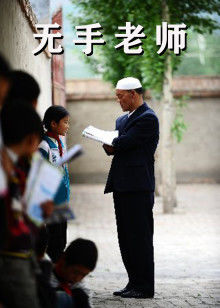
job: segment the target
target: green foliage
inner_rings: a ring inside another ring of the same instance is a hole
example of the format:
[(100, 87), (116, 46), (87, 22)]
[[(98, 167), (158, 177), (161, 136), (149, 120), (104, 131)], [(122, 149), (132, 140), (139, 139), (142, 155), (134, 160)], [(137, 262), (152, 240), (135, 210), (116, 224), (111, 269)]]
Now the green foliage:
[[(91, 66), (95, 73), (100, 72), (105, 80), (112, 82), (113, 86), (121, 78), (125, 76), (131, 75), (135, 76), (141, 80), (145, 88), (150, 89), (155, 93), (161, 94), (164, 74), (166, 52), (162, 57), (157, 54), (158, 47), (156, 45), (156, 25), (161, 24), (162, 20), (162, 1), (144, 0), (146, 1), (130, 0), (72, 0), (73, 5), (77, 8), (74, 16), (70, 16), (73, 25), (80, 25), (91, 24), (99, 22), (103, 28), (103, 33), (106, 44), (105, 46), (94, 46), (95, 51), (92, 57), (83, 56)], [(219, 0), (212, 0), (208, 1), (200, 0), (187, 0), (183, 1), (177, 0), (167, 0), (170, 14), (170, 23), (184, 23), (189, 27), (193, 27), (198, 33), (211, 32), (220, 26), (210, 16), (213, 12), (220, 13), (220, 4)], [(144, 54), (141, 56), (126, 55), (122, 49), (116, 51), (114, 47), (120, 42), (114, 35), (119, 32), (118, 26), (124, 26), (126, 21), (129, 21), (136, 26), (139, 24), (144, 27), (144, 32), (147, 38), (142, 40), (143, 44)], [(181, 62), (182, 56), (178, 56), (172, 55), (173, 69), (175, 71)]]
[(188, 31), (187, 43), (188, 41), (187, 53), (183, 54), (181, 63), (178, 67), (178, 69), (175, 73), (175, 75), (220, 75), (220, 33), (216, 31), (211, 35), (209, 34), (199, 34), (192, 31)]
[[(111, 82), (114, 86), (117, 81), (123, 77), (130, 76), (135, 76), (140, 79), (146, 89), (152, 89), (156, 92), (161, 93), (163, 76), (164, 58), (159, 56), (156, 52), (157, 50), (155, 42), (155, 25), (161, 23), (161, 7), (160, 3), (156, 4), (152, 1), (143, 1), (145, 2), (122, 0), (111, 1), (83, 0), (72, 0), (72, 3), (79, 9), (74, 16), (70, 17), (74, 25), (90, 24), (99, 22), (103, 28), (103, 37), (106, 42), (106, 46), (94, 46), (94, 53), (92, 57), (84, 57), (91, 66), (95, 73), (101, 72), (103, 79)], [(126, 21), (129, 21), (136, 26), (139, 24), (144, 27), (144, 32), (147, 38), (142, 40), (145, 51), (143, 55), (134, 56), (125, 54), (123, 49), (116, 50), (115, 47), (120, 41), (115, 36), (116, 33), (120, 33), (117, 26), (124, 26)], [(150, 59), (154, 60), (153, 66), (146, 55), (149, 55)]]
[[(75, 16), (70, 16), (73, 25), (80, 25), (93, 24), (99, 22), (103, 28), (103, 37), (106, 42), (106, 46), (95, 46), (95, 50), (92, 57), (84, 57), (91, 66), (95, 73), (101, 73), (104, 80), (110, 81), (114, 86), (119, 79), (128, 76), (134, 76), (140, 79), (145, 89), (151, 90), (152, 95), (162, 96), (164, 73), (166, 68), (165, 61), (167, 53), (161, 56), (157, 54), (158, 48), (156, 45), (156, 25), (162, 24), (162, 8), (165, 0), (156, 1), (150, 0), (141, 1), (137, 0), (71, 0), (77, 9)], [(210, 15), (214, 13), (220, 14), (220, 4), (219, 0), (211, 0), (207, 1), (203, 0), (166, 0), (169, 9), (170, 23), (175, 24), (185, 23), (188, 27), (199, 33), (210, 33), (214, 30), (219, 28), (218, 24)], [(140, 56), (128, 55), (124, 53), (122, 49), (118, 50), (114, 48), (120, 41), (115, 36), (116, 33), (120, 33), (117, 26), (124, 26), (127, 20), (136, 26), (141, 24), (144, 28), (144, 32), (147, 37), (146, 39), (142, 39), (144, 54)], [(172, 130), (178, 141), (182, 140), (182, 136), (186, 128), (179, 105), (177, 105), (177, 111)], [(183, 51), (180, 57), (171, 53), (172, 59), (172, 67), (173, 71), (177, 71), (182, 59)]]
[(182, 96), (180, 99), (174, 100), (176, 108), (176, 112), (172, 127), (171, 126), (171, 131), (173, 135), (176, 139), (178, 143), (182, 140), (184, 132), (187, 130), (187, 126), (184, 121), (183, 110), (185, 108), (186, 108), (188, 100), (189, 100), (189, 96)]

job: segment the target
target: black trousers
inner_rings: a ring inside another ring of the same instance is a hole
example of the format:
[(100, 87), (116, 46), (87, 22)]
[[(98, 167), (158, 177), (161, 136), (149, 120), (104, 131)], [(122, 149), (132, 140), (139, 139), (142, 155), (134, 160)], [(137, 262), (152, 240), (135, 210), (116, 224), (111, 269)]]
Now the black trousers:
[(146, 292), (154, 296), (154, 259), (153, 236), (153, 213), (152, 211), (154, 203), (154, 192), (113, 192), (113, 196), (114, 202), (118, 236), (119, 243), (122, 259), (128, 275), (129, 281), (127, 286), (137, 290)]
[(49, 224), (46, 226), (48, 237), (48, 243), (47, 252), (53, 263), (54, 263), (58, 260), (65, 248), (67, 239), (67, 223), (68, 222), (64, 221), (63, 222), (51, 224)]

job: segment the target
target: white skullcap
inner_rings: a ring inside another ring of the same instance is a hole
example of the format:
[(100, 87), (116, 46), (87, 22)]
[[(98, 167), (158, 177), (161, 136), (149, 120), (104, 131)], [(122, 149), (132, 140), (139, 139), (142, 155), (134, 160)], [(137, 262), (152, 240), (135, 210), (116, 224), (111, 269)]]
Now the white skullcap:
[(131, 90), (139, 88), (143, 87), (142, 86), (139, 80), (139, 79), (131, 77), (127, 77), (122, 79), (117, 82), (116, 89), (123, 90)]

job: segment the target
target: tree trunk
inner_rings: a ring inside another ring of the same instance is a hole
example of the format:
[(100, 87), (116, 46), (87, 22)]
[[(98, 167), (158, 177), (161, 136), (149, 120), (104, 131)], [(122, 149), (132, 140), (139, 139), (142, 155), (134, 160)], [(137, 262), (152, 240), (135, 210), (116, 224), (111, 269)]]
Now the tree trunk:
[[(166, 52), (165, 72), (164, 77), (163, 88), (162, 111), (162, 130), (161, 128), (162, 136), (162, 147), (161, 151), (162, 161), (162, 188), (163, 210), (164, 213), (173, 213), (173, 210), (176, 205), (176, 176), (174, 160), (174, 142), (171, 130), (175, 114), (175, 110), (173, 96), (171, 91), (172, 79), (172, 74), (171, 57), (170, 52), (168, 49)], [(163, 2), (163, 19), (169, 23), (169, 14), (168, 7), (165, 0)]]
[(155, 154), (155, 194), (156, 196), (160, 196), (160, 192), (161, 178), (161, 173), (158, 166), (159, 151), (157, 150)]

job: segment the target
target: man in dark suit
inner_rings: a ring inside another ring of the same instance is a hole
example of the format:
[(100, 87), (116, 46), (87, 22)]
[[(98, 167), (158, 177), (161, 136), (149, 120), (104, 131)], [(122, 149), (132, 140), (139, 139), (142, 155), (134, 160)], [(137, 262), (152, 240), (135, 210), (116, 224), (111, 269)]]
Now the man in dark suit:
[(114, 155), (105, 189), (105, 193), (113, 192), (114, 203), (117, 226), (119, 244), (123, 262), (128, 275), (128, 285), (123, 289), (112, 293), (125, 298), (150, 298), (154, 296), (154, 260), (153, 237), (153, 212), (155, 183), (154, 174), (154, 155), (159, 139), (159, 126), (158, 119), (154, 112), (143, 100), (141, 83), (137, 78), (129, 77), (118, 81), (116, 88), (116, 95), (123, 111), (128, 111), (129, 113), (120, 117), (116, 121), (116, 128), (119, 132), (119, 136), (113, 140), (112, 146), (102, 145), (108, 155)]

